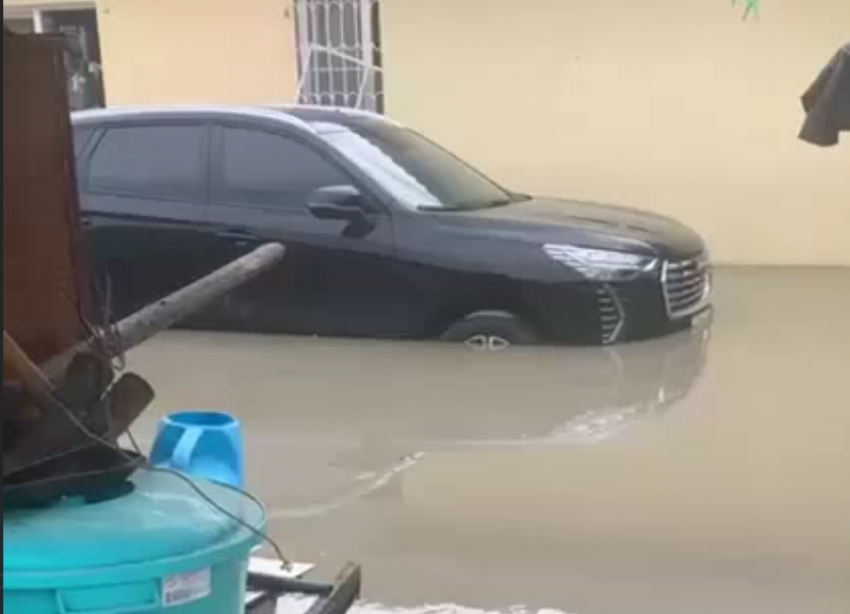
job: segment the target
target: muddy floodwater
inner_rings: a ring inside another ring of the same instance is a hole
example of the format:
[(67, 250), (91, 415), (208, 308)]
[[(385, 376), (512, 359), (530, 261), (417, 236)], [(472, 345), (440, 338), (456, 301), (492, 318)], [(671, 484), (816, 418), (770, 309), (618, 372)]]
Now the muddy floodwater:
[(246, 427), (250, 487), (270, 508), (272, 534), (295, 559), (318, 563), (320, 573), (331, 574), (348, 559), (364, 564), (367, 603), (414, 612), (548, 610), (578, 614), (850, 614), (850, 272), (843, 270), (723, 270), (718, 274), (714, 325), (657, 341), (612, 348), (532, 348), (482, 355), (449, 345), (171, 332), (131, 355), (130, 366), (150, 379), (158, 390), (157, 404), (137, 428), (141, 440), (150, 443), (157, 418), (168, 411), (197, 408), (227, 410), (239, 416)]

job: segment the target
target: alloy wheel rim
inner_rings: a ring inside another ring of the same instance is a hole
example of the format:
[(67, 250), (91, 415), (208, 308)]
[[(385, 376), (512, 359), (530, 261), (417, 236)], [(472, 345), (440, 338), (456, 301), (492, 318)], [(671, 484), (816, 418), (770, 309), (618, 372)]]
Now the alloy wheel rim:
[(483, 352), (499, 352), (508, 349), (511, 345), (510, 341), (497, 335), (492, 335), (480, 334), (471, 337), (464, 342), (466, 346), (476, 351)]

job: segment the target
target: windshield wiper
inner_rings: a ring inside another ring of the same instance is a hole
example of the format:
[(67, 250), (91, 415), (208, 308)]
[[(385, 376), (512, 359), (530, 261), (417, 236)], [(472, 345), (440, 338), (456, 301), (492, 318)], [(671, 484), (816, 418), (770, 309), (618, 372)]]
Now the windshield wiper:
[(510, 205), (514, 202), (512, 199), (496, 199), (489, 201), (484, 201), (464, 202), (451, 205), (419, 205), (418, 210), (424, 212), (460, 212), (494, 208)]

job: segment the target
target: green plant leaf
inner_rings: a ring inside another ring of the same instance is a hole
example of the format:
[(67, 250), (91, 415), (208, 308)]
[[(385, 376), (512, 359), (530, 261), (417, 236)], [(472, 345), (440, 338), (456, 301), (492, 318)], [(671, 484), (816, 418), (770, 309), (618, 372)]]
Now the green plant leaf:
[[(744, 8), (743, 20), (746, 20), (752, 16), (756, 17), (760, 17), (760, 10), (761, 0), (743, 0)], [(738, 0), (732, 0), (733, 7), (737, 7), (742, 3)]]

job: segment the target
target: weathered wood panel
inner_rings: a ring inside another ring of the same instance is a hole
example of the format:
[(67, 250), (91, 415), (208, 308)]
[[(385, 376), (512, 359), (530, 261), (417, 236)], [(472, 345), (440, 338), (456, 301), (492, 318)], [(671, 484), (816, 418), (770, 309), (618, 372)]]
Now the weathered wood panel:
[(80, 301), (86, 312), (90, 306), (86, 270), (81, 248), (80, 220), (64, 63), (59, 42), (42, 37), (4, 35), (3, 64), (3, 326), (36, 362), (41, 362), (71, 347), (83, 337), (75, 302)]

